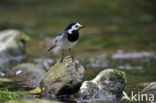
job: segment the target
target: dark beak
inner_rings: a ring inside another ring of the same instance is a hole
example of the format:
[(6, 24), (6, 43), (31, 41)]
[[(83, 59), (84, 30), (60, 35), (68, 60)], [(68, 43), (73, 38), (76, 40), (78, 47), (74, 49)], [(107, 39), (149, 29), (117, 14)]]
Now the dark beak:
[(85, 28), (87, 26), (83, 26), (82, 24), (81, 28)]

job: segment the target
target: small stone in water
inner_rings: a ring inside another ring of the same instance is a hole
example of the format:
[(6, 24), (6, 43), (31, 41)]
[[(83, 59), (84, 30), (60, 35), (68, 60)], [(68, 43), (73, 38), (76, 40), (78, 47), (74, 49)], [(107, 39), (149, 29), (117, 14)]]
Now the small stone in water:
[(43, 86), (42, 91), (45, 91), (47, 89), (44, 87)]
[(22, 70), (18, 70), (16, 73), (16, 75), (20, 75), (18, 74), (22, 73)]

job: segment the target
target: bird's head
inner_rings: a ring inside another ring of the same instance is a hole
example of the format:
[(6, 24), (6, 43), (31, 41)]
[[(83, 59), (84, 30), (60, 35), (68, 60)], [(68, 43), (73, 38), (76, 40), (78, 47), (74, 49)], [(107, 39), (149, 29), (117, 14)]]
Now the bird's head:
[(77, 22), (75, 23), (73, 23), (69, 24), (65, 30), (70, 34), (74, 31), (79, 31), (80, 29), (86, 27), (82, 25)]

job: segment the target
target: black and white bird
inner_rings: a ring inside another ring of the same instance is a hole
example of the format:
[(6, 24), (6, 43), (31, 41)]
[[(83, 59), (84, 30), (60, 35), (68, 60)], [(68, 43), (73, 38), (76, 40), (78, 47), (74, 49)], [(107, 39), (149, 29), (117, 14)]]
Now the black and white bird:
[(72, 53), (71, 49), (77, 42), (79, 38), (79, 30), (84, 27), (84, 26), (78, 23), (72, 23), (68, 25), (65, 29), (66, 30), (64, 30), (58, 34), (55, 40), (55, 44), (51, 47), (48, 49), (48, 53), (52, 52), (51, 51), (55, 53), (57, 53), (62, 50), (62, 59), (61, 57), (60, 62), (62, 62), (64, 58), (64, 49), (69, 49), (69, 51), (71, 55), (72, 61), (75, 61), (74, 57)]

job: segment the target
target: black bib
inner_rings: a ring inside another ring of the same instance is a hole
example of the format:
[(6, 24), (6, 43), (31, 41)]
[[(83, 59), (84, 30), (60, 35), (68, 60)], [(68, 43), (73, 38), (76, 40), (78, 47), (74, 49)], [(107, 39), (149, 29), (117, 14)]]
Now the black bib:
[(77, 31), (73, 31), (72, 34), (66, 34), (68, 35), (68, 39), (70, 42), (74, 42), (78, 40), (79, 36), (79, 32)]

